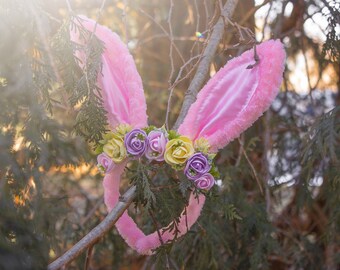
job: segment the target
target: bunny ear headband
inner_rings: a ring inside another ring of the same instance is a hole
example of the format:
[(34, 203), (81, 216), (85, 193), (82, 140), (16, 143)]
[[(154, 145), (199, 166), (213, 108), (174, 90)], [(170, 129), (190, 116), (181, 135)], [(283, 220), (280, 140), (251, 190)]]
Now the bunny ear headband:
[[(248, 51), (230, 61), (213, 76), (199, 93), (196, 102), (191, 106), (187, 115), (178, 130), (179, 135), (171, 139), (165, 129), (147, 130), (147, 123), (146, 106), (142, 83), (131, 55), (117, 34), (85, 17), (81, 16), (82, 25), (91, 32), (95, 31), (95, 35), (104, 43), (105, 49), (102, 58), (102, 72), (98, 76), (98, 83), (102, 91), (103, 105), (107, 112), (108, 121), (113, 132), (105, 135), (101, 145), (103, 153), (98, 156), (99, 165), (106, 173), (103, 183), (105, 203), (109, 211), (115, 206), (119, 199), (120, 195), (119, 189), (121, 176), (128, 161), (129, 157), (145, 157), (156, 162), (164, 160), (176, 169), (184, 169), (186, 176), (195, 183), (196, 187), (203, 190), (208, 190), (214, 183), (214, 179), (210, 172), (212, 164), (209, 156), (225, 146), (245, 130), (266, 111), (277, 94), (282, 78), (284, 67), (285, 53), (281, 42), (272, 40), (263, 43), (257, 46), (257, 53), (260, 59), (259, 64), (250, 69), (246, 68), (255, 61), (253, 51)], [(151, 255), (155, 249), (163, 243), (173, 240), (175, 236), (169, 231), (161, 229), (161, 240), (157, 232), (145, 235), (126, 211), (116, 223), (117, 230), (125, 240), (129, 246), (142, 254)], [(201, 193), (197, 194), (191, 193), (186, 209), (179, 218), (178, 228), (180, 232), (177, 236), (184, 235), (197, 220), (205, 202), (205, 196)], [(71, 39), (77, 43), (81, 43), (78, 32), (71, 31)], [(76, 50), (75, 54), (84, 64), (85, 58), (84, 53)]]

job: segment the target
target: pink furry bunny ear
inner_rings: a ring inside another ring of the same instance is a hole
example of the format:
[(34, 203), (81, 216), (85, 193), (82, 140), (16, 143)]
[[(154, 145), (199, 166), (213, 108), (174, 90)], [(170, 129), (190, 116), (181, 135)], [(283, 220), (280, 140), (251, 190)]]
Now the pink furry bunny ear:
[[(102, 69), (100, 74), (98, 74), (98, 82), (103, 97), (104, 107), (107, 112), (107, 118), (112, 129), (120, 124), (125, 123), (135, 127), (145, 127), (147, 124), (146, 105), (141, 78), (138, 73), (133, 59), (126, 46), (121, 40), (118, 35), (107, 28), (84, 16), (79, 16), (74, 19), (74, 23), (93, 33), (98, 39), (102, 41), (105, 48), (102, 57)], [(76, 43), (82, 45), (85, 41), (81, 39), (81, 36), (76, 27), (70, 32), (71, 40)], [(81, 62), (81, 66), (86, 65), (86, 54), (83, 48), (74, 53)]]
[[(268, 107), (277, 94), (281, 82), (285, 56), (282, 44), (278, 41), (268, 41), (258, 46), (259, 64), (250, 70), (246, 67), (253, 63), (253, 51), (248, 51), (231, 61), (214, 76), (200, 92), (197, 100), (190, 108), (187, 116), (179, 129), (179, 134), (189, 136), (193, 141), (203, 137), (209, 141), (212, 151), (216, 151), (224, 146), (252, 124)], [(146, 105), (141, 80), (133, 60), (126, 47), (117, 35), (106, 28), (81, 15), (75, 23), (84, 27), (89, 31), (94, 33), (104, 44), (105, 48), (102, 58), (102, 71), (98, 76), (98, 83), (102, 91), (104, 105), (112, 129), (123, 123), (129, 124), (134, 129), (147, 126)], [(116, 223), (117, 230), (129, 245), (141, 254), (151, 255), (161, 244), (173, 240), (175, 236), (167, 230), (159, 236), (157, 231), (146, 236), (126, 211)], [(103, 182), (105, 203), (110, 211), (119, 201), (120, 194), (119, 190), (121, 177), (129, 158), (114, 165), (111, 171), (107, 171)], [(205, 201), (205, 197), (202, 193), (197, 197), (192, 193), (185, 211), (180, 216), (177, 224), (179, 232), (178, 236), (184, 235), (197, 220)], [(80, 39), (80, 34), (73, 30), (70, 38), (76, 43), (83, 45), (86, 41)], [(86, 55), (84, 50), (80, 50), (74, 53), (81, 60), (81, 66), (86, 66)], [(159, 229), (162, 233), (164, 228)]]
[[(268, 41), (258, 46), (259, 64), (252, 69), (246, 67), (254, 62), (253, 51), (248, 51), (231, 61), (212, 78), (199, 94), (197, 100), (190, 109), (187, 116), (179, 129), (179, 133), (188, 136), (194, 140), (204, 137), (208, 140), (213, 151), (221, 148), (247, 128), (270, 106), (278, 91), (282, 78), (284, 66), (285, 54), (282, 45), (279, 41)], [(129, 245), (141, 254), (150, 255), (163, 243), (173, 240), (174, 235), (167, 231), (161, 235), (161, 240), (156, 232), (146, 235), (141, 231), (129, 215), (125, 212), (116, 224), (118, 231)], [(199, 217), (205, 202), (205, 196), (201, 194), (197, 199), (192, 192), (186, 211), (181, 214), (177, 225), (180, 232), (178, 236), (184, 235), (189, 230)], [(104, 182), (105, 192), (105, 201), (110, 210), (118, 201), (120, 176), (111, 173), (105, 176)], [(115, 179), (115, 185), (108, 186), (108, 179)], [(120, 166), (121, 172), (124, 167)], [(163, 228), (158, 231), (163, 231)]]
[(204, 87), (200, 92), (196, 101), (190, 108), (188, 113), (185, 119), (179, 128), (179, 132), (188, 136), (193, 140), (203, 137), (207, 139), (211, 145), (212, 151), (216, 151), (222, 148), (239, 135), (256, 121), (270, 105), (276, 96), (282, 81), (282, 76), (284, 68), (285, 54), (282, 43), (278, 40), (270, 40), (257, 46), (257, 52), (260, 60), (259, 64), (249, 70), (247, 67), (254, 62), (254, 54), (252, 49), (248, 51), (228, 62), (228, 64), (219, 70), (215, 75)]

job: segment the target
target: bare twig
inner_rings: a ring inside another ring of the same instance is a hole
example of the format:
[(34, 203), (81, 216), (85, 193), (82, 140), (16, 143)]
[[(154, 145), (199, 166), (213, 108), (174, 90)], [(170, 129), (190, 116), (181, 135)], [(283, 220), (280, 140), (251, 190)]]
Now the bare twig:
[[(200, 20), (200, 14), (197, 2), (197, 0), (194, 1), (195, 10), (196, 20), (195, 32), (201, 32), (199, 31), (200, 29), (199, 30)], [(194, 43), (192, 48), (190, 52), (192, 57), (194, 48), (197, 47), (197, 52), (198, 54), (200, 49), (199, 46), (195, 46), (199, 44), (198, 42), (200, 39), (201, 38), (197, 37), (195, 43)]]
[(173, 0), (170, 0), (170, 6), (168, 16), (168, 20), (167, 20), (169, 28), (169, 36), (170, 44), (169, 57), (171, 65), (171, 70), (168, 82), (169, 86), (169, 90), (171, 88), (171, 84), (173, 75), (175, 70), (173, 56), (173, 49), (174, 45), (173, 34), (172, 26), (171, 22), (172, 14), (174, 6)]
[(224, 6), (221, 17), (216, 24), (211, 35), (210, 40), (205, 50), (201, 61), (198, 66), (197, 71), (193, 79), (190, 84), (184, 99), (182, 107), (178, 118), (174, 126), (174, 129), (178, 129), (178, 128), (183, 121), (191, 105), (196, 99), (197, 94), (203, 85), (207, 76), (209, 72), (210, 65), (217, 49), (220, 41), (223, 35), (224, 29), (225, 24), (224, 23), (223, 17), (230, 18), (234, 12), (235, 9), (238, 2), (238, 0), (229, 0)]
[(94, 206), (84, 218), (80, 223), (81, 226), (85, 226), (84, 225), (89, 219), (91, 219), (100, 206), (103, 204), (104, 200), (103, 196), (102, 198), (99, 199)]
[(242, 158), (243, 152), (243, 147), (240, 146), (244, 144), (244, 134), (243, 132), (239, 138), (240, 143), (241, 141), (238, 153), (237, 159), (235, 163), (235, 167), (238, 167), (240, 164)]
[(84, 270), (88, 270), (90, 265), (91, 260), (93, 251), (93, 246), (94, 248), (95, 243), (94, 243), (88, 248), (85, 261)]
[(263, 167), (263, 179), (265, 190), (266, 210), (267, 215), (269, 216), (271, 209), (271, 197), (268, 182), (270, 178), (269, 165), (268, 155), (270, 147), (270, 142), (271, 132), (270, 128), (271, 112), (269, 109), (265, 114), (264, 123), (264, 140), (263, 138), (264, 144), (263, 142), (264, 147), (263, 152), (264, 152), (262, 160), (263, 164), (262, 169)]
[(86, 235), (76, 244), (69, 250), (60, 257), (53, 262), (48, 266), (48, 270), (56, 270), (60, 268), (70, 262), (77, 257), (89, 247), (98, 241), (104, 235), (110, 230), (111, 230), (114, 225), (119, 218), (129, 206), (135, 197), (136, 195), (135, 190), (137, 189), (133, 186), (121, 197), (119, 201), (109, 214), (105, 218), (102, 222), (93, 229)]
[(170, 111), (171, 106), (171, 102), (174, 90), (177, 85), (184, 80), (188, 78), (199, 62), (199, 60), (195, 63), (193, 67), (188, 71), (186, 75), (182, 78), (181, 77), (184, 70), (191, 62), (197, 58), (201, 59), (200, 58), (202, 57), (201, 53), (200, 55), (198, 55), (189, 59), (180, 69), (176, 78), (173, 84), (171, 85), (169, 90), (170, 90), (168, 98), (166, 115), (165, 124), (167, 129), (169, 129), (169, 122), (168, 124)]
[[(169, 39), (168, 35), (164, 34), (158, 34), (152, 35), (148, 37), (141, 39), (138, 41), (137, 46), (140, 47), (146, 43), (151, 42), (156, 39), (164, 38)], [(195, 43), (196, 43), (198, 38), (193, 36), (173, 36), (173, 41), (192, 41)], [(202, 44), (202, 41), (201, 42)]]
[(241, 25), (245, 24), (248, 19), (255, 14), (257, 10), (258, 10), (267, 4), (271, 2), (271, 0), (265, 0), (263, 3), (254, 7), (250, 10), (243, 16), (242, 15), (242, 20), (238, 23)]
[[(311, 100), (311, 103), (314, 107), (315, 103), (312, 94), (312, 93), (314, 89), (312, 86), (311, 81), (309, 69), (309, 66), (306, 54), (306, 50), (304, 44), (304, 37), (302, 37), (301, 40), (301, 44), (302, 52), (304, 59), (305, 67), (306, 71), (306, 75), (308, 83), (309, 89), (309, 96)], [(317, 86), (316, 84), (315, 88)]]
[(256, 43), (253, 48), (254, 48), (254, 59), (255, 63), (253, 64), (248, 65), (246, 68), (247, 69), (251, 69), (255, 67), (257, 65), (258, 65), (260, 60), (258, 55), (257, 52), (256, 47)]
[(169, 84), (168, 90), (170, 91), (169, 96), (168, 105), (166, 113), (165, 125), (168, 130), (169, 128), (169, 121), (170, 101), (173, 93), (172, 80), (173, 75), (175, 70), (173, 56), (173, 46), (174, 48), (173, 32), (171, 22), (172, 13), (174, 5), (173, 0), (170, 0), (170, 6), (168, 16), (169, 33), (170, 45), (169, 55), (171, 66), (171, 70), (168, 81), (168, 86)]
[(205, 15), (206, 27), (204, 28), (208, 29), (208, 24), (210, 15), (209, 17), (209, 13), (207, 5), (206, 0), (204, 0), (203, 2), (205, 13)]
[[(163, 26), (152, 17), (154, 16), (152, 16), (142, 9), (139, 9), (140, 12), (151, 20), (163, 31), (166, 36), (170, 39), (170, 35), (169, 34)], [(179, 49), (176, 45), (175, 43), (172, 43), (173, 48), (175, 49), (182, 62), (185, 63), (185, 60)]]
[(244, 148), (243, 141), (242, 141), (239, 139), (238, 139), (240, 146), (242, 150), (243, 154), (245, 157), (249, 165), (250, 166), (255, 178), (260, 189), (261, 194), (263, 194), (263, 189), (257, 173), (254, 166), (250, 160)]
[(124, 25), (125, 43), (128, 44), (129, 40), (128, 30), (127, 21), (127, 14), (126, 10), (128, 5), (128, 0), (124, 0), (124, 6), (122, 14), (122, 20)]
[[(199, 62), (200, 58), (201, 60), (202, 55), (200, 54), (201, 55), (197, 55), (191, 58), (183, 65), (182, 66), (179, 71), (177, 76), (172, 86), (172, 90), (173, 89), (181, 82), (189, 77), (191, 73)], [(198, 58), (199, 58), (198, 60), (184, 77), (181, 78), (183, 72), (186, 67), (193, 61), (197, 59)], [(168, 103), (170, 100), (169, 98)]]
[(270, 5), (268, 11), (265, 18), (263, 27), (262, 28), (262, 34), (261, 41), (263, 41), (265, 37), (265, 30), (268, 24), (269, 24), (268, 19), (269, 21), (269, 16), (271, 12), (273, 6), (273, 2), (271, 0)]
[(69, 13), (73, 13), (73, 10), (69, 1), (70, 0), (66, 0), (66, 2)]

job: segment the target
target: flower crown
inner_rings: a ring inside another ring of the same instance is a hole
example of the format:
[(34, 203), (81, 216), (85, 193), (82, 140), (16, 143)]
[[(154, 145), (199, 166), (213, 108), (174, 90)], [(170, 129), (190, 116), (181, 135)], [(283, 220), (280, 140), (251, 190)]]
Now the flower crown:
[[(188, 112), (178, 130), (179, 134), (172, 130), (168, 131), (162, 128), (147, 127), (146, 105), (142, 82), (130, 53), (117, 34), (113, 33), (107, 28), (81, 15), (77, 22), (94, 34), (104, 43), (105, 49), (102, 55), (102, 69), (97, 82), (100, 89), (109, 124), (114, 130), (105, 134), (98, 147), (98, 162), (101, 169), (106, 172), (103, 182), (104, 190), (104, 200), (109, 212), (118, 204), (121, 195), (119, 189), (122, 175), (128, 160), (142, 158), (152, 162), (165, 162), (177, 170), (183, 170), (186, 177), (194, 183), (197, 188), (203, 191), (209, 190), (214, 183), (215, 167), (212, 161), (214, 153), (223, 148), (231, 141), (236, 138), (256, 121), (269, 106), (277, 94), (282, 80), (282, 74), (284, 69), (285, 53), (281, 42), (272, 40), (263, 43), (257, 46), (258, 64), (254, 67), (254, 51), (250, 50), (231, 60), (212, 77), (198, 94), (197, 99), (190, 107)], [(199, 217), (206, 199), (205, 195), (192, 190), (185, 208), (176, 221), (178, 232), (176, 236), (167, 229), (169, 225), (157, 231), (146, 235), (129, 215), (126, 210), (116, 223), (117, 230), (130, 247), (142, 254), (151, 255), (159, 246), (187, 233)], [(84, 48), (87, 41), (75, 30), (71, 31), (71, 38), (78, 46), (74, 53), (80, 61), (80, 66), (84, 67), (87, 60)]]
[(213, 160), (216, 154), (210, 152), (210, 146), (208, 141), (203, 138), (197, 139), (194, 144), (191, 139), (186, 136), (182, 136), (173, 130), (167, 131), (164, 127), (158, 128), (151, 126), (133, 129), (130, 125), (124, 124), (120, 124), (114, 131), (104, 134), (99, 146), (96, 148), (98, 167), (102, 173), (110, 173), (116, 165), (121, 163), (128, 158), (134, 159), (145, 158), (150, 162), (165, 162), (171, 166), (175, 170), (183, 170), (187, 179), (193, 182), (196, 187), (201, 190), (210, 190), (215, 183), (215, 179), (220, 177)]

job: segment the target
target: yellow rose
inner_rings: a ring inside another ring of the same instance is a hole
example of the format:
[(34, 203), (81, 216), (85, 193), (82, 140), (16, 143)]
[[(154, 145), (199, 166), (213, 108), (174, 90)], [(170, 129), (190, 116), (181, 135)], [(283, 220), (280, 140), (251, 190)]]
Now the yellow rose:
[(118, 125), (115, 129), (118, 134), (124, 137), (126, 134), (132, 130), (132, 127), (130, 125), (126, 124), (122, 124)]
[(110, 138), (103, 147), (103, 152), (107, 154), (108, 156), (112, 158), (112, 159), (115, 163), (119, 163), (121, 162), (126, 158), (127, 154), (125, 146), (123, 137), (122, 137), (117, 134), (113, 133), (109, 134), (111, 135)]
[(114, 134), (113, 132), (109, 132), (105, 134), (103, 134), (103, 139), (98, 142), (103, 145), (107, 144), (109, 140), (113, 138)]
[(164, 156), (165, 161), (169, 164), (175, 167), (179, 165), (179, 166), (184, 165), (188, 158), (194, 154), (194, 149), (192, 141), (187, 137), (183, 136), (178, 137), (180, 138), (176, 138), (171, 140), (166, 144), (166, 148)]

